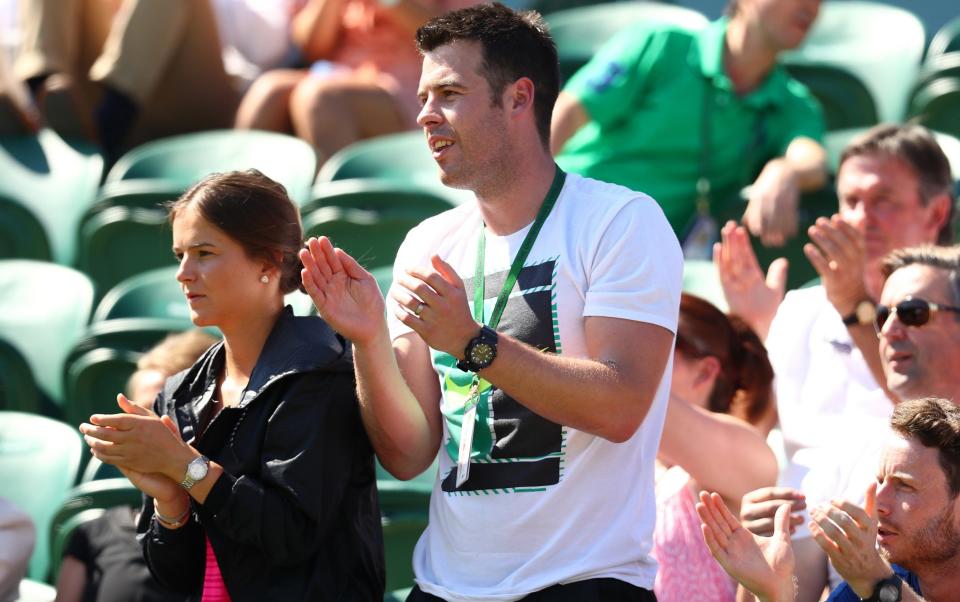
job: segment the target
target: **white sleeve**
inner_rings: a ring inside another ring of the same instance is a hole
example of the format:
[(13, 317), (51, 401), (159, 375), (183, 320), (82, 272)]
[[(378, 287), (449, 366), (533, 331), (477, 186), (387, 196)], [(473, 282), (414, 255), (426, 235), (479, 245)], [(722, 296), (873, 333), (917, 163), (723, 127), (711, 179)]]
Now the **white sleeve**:
[(590, 239), (594, 243), (588, 251), (588, 281), (583, 312), (584, 316), (612, 317), (655, 324), (676, 333), (682, 284), (683, 264), (682, 253), (677, 239), (659, 206), (650, 197), (638, 196), (623, 205), (599, 232), (599, 240)]

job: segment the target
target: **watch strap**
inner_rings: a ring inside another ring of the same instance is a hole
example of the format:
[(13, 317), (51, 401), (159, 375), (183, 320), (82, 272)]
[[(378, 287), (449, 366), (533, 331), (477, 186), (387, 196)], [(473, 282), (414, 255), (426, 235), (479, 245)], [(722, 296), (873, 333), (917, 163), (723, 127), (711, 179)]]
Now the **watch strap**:
[[(465, 372), (476, 372), (489, 366), (496, 357), (496, 349), (498, 338), (497, 332), (492, 328), (483, 324), (477, 336), (470, 340), (467, 344), (464, 351), (464, 359), (457, 362), (457, 368)], [(490, 345), (493, 349), (493, 357), (485, 364), (478, 364), (472, 360), (472, 351), (478, 344), (485, 344)]]

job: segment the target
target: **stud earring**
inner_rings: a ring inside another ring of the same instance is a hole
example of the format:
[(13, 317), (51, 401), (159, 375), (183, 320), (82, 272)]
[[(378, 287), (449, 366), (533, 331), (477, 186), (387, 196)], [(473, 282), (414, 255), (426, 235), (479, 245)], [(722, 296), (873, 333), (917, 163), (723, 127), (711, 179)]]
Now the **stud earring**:
[(260, 282), (264, 284), (268, 284), (269, 282), (269, 277), (265, 274), (260, 277)]

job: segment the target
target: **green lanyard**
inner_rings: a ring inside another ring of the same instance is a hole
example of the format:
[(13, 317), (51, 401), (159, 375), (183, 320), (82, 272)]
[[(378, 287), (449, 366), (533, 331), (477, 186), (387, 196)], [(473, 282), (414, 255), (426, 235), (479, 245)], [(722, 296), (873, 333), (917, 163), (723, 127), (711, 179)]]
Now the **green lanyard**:
[[(566, 174), (557, 166), (556, 172), (549, 190), (528, 233), (525, 237), (511, 266), (508, 275), (498, 296), (487, 326), (496, 329), (509, 296), (537, 237), (539, 232), (555, 204), (563, 186)], [(485, 223), (481, 228), (478, 241), (476, 260), (474, 284), (474, 319), (484, 324), (485, 270)]]

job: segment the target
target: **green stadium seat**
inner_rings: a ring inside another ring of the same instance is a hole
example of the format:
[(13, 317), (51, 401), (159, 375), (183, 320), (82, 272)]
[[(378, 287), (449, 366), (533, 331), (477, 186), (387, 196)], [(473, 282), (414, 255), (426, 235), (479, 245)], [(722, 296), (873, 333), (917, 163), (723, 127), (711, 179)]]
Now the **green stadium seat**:
[(353, 179), (319, 183), (315, 185), (312, 200), (303, 207), (304, 214), (323, 207), (337, 207), (376, 211), (404, 208), (421, 210), (425, 216), (437, 214), (457, 206), (459, 199), (455, 195), (447, 192), (453, 190), (445, 187), (393, 180), (371, 179)]
[(380, 178), (404, 181), (420, 181), (424, 183), (437, 183), (438, 169), (421, 131), (411, 131), (402, 133), (379, 136), (356, 142), (342, 149), (329, 158), (322, 166), (317, 176), (316, 182), (330, 182), (336, 180), (360, 178)]
[(27, 361), (40, 390), (49, 400), (59, 404), (63, 401), (62, 374), (65, 359), (69, 350), (79, 339), (89, 319), (93, 301), (93, 286), (87, 276), (73, 269), (50, 263), (27, 260), (0, 260), (0, 337), (15, 347)]
[(95, 282), (98, 297), (103, 295), (122, 280), (154, 268), (171, 265), (174, 261), (172, 250), (172, 234), (165, 210), (113, 206), (87, 215), (81, 224), (76, 266)]
[(84, 445), (78, 431), (65, 423), (39, 415), (6, 411), (0, 413), (0, 496), (11, 501), (30, 515), (35, 524), (38, 535), (36, 545), (29, 566), (28, 577), (38, 581), (47, 581), (51, 548), (45, 534), (49, 533), (51, 520), (77, 478)]
[[(131, 317), (114, 319), (91, 323), (68, 352), (65, 363), (66, 369), (76, 360), (91, 350), (105, 348), (143, 353), (159, 342), (169, 334), (183, 331), (195, 328), (189, 319), (152, 317)], [(210, 334), (218, 335), (217, 331)]]
[(136, 365), (141, 353), (129, 350), (108, 348), (96, 348), (88, 351), (72, 359), (65, 369), (64, 384), (68, 399), (63, 408), (64, 419), (68, 424), (77, 425), (88, 421), (91, 415), (97, 413), (115, 413), (119, 411), (116, 399), (117, 394), (127, 390), (126, 385), (129, 378), (136, 369)]
[(921, 68), (915, 81), (914, 91), (934, 80), (943, 77), (960, 77), (960, 51), (929, 57)]
[(140, 507), (142, 503), (142, 494), (124, 477), (82, 483), (70, 490), (52, 518), (49, 533), (49, 543), (51, 554), (51, 575), (55, 578), (59, 570), (60, 563), (70, 537), (76, 528), (101, 516), (106, 509), (122, 505), (127, 506)]
[(376, 279), (381, 292), (385, 298), (387, 294), (392, 283), (393, 275), (393, 265), (381, 265), (370, 270), (375, 279)]
[(868, 127), (878, 122), (877, 108), (872, 95), (861, 80), (839, 66), (824, 64), (794, 64), (787, 67), (790, 74), (805, 85), (821, 104), (828, 131), (852, 128)]
[(381, 211), (374, 211), (336, 207), (323, 207), (304, 216), (303, 223), (305, 237), (327, 235), (334, 245), (343, 249), (368, 269), (384, 265), (392, 265), (399, 247), (409, 230), (428, 217), (429, 213), (415, 209), (396, 209)]
[(437, 476), (438, 462), (436, 461), (424, 472), (408, 481), (399, 481), (387, 472), (377, 460), (376, 464), (378, 492), (384, 538), (388, 590), (410, 586), (413, 581), (412, 562), (413, 550), (428, 521), (430, 496)]
[(107, 182), (100, 188), (95, 205), (91, 209), (92, 213), (108, 207), (117, 206), (131, 207), (166, 211), (164, 204), (177, 199), (184, 190), (181, 186), (161, 178), (145, 178), (132, 180), (122, 180)]
[(909, 116), (915, 121), (933, 130), (949, 134), (955, 137), (960, 137), (960, 76), (936, 78), (914, 92), (910, 102)]
[(840, 2), (824, 2), (821, 6), (818, 18), (803, 44), (798, 49), (783, 54), (784, 63), (788, 65), (806, 64), (831, 65), (842, 67), (862, 81), (875, 100), (879, 121), (899, 123), (905, 112), (909, 92), (917, 73), (926, 42), (923, 24), (913, 13), (905, 9), (877, 2), (851, 0)]
[(592, 58), (609, 39), (623, 30), (638, 24), (661, 23), (692, 30), (700, 29), (708, 23), (706, 17), (693, 9), (650, 1), (625, 1), (582, 6), (546, 13), (545, 17), (557, 46), (560, 65), (561, 80), (565, 81)]
[(428, 523), (428, 512), (399, 512), (391, 514), (384, 513), (381, 520), (384, 542), (384, 551), (386, 571), (386, 589), (391, 590), (408, 586), (414, 582), (412, 559), (415, 546)]
[(928, 60), (934, 57), (948, 53), (960, 51), (960, 14), (941, 27), (931, 40), (927, 52), (927, 56)]
[(272, 132), (239, 130), (215, 130), (182, 135), (156, 140), (140, 145), (122, 156), (110, 170), (106, 179), (106, 183), (146, 178), (161, 178), (185, 190), (210, 173), (254, 168), (284, 185), (290, 197), (297, 203), (305, 202), (309, 198), (310, 187), (317, 169), (315, 151), (307, 142), (292, 136)]
[(85, 211), (93, 204), (103, 170), (103, 159), (92, 146), (67, 143), (51, 130), (43, 129), (36, 136), (0, 137), (0, 197), (15, 201), (32, 212), (45, 231), (50, 250), (50, 258), (63, 265), (73, 265), (77, 226)]
[(177, 265), (171, 265), (153, 269), (130, 277), (118, 283), (105, 294), (99, 303), (90, 322), (124, 318), (149, 317), (189, 320), (189, 309), (180, 285), (176, 279)]
[(46, 230), (35, 212), (28, 207), (17, 201), (0, 196), (0, 259), (31, 259), (43, 261), (53, 261), (53, 257), (50, 243)]
[(9, 410), (34, 413), (41, 412), (40, 394), (29, 365), (21, 353), (7, 341), (0, 339), (0, 410)]

